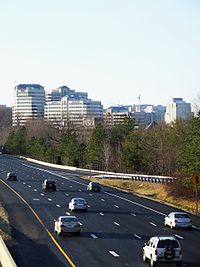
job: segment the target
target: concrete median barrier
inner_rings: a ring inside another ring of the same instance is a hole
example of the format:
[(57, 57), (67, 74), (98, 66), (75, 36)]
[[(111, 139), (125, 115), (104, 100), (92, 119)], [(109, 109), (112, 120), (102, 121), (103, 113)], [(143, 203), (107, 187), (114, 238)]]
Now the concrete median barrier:
[(4, 241), (0, 235), (0, 266), (3, 267), (17, 267), (17, 266), (12, 257)]

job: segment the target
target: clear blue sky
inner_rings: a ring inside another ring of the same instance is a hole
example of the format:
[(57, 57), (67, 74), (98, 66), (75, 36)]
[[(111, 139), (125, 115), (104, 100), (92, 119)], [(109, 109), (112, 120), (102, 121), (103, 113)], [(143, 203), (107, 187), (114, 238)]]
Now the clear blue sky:
[(88, 92), (90, 98), (94, 100), (100, 100), (105, 107), (118, 104), (138, 104), (138, 97), (140, 93), (142, 103), (159, 104), (166, 105), (171, 97), (182, 97), (190, 103), (200, 92), (200, 0), (194, 0), (49, 0), (0, 0), (0, 104), (12, 105), (14, 86), (20, 83), (38, 83), (44, 86), (46, 91), (62, 85), (66, 85), (75, 90)]

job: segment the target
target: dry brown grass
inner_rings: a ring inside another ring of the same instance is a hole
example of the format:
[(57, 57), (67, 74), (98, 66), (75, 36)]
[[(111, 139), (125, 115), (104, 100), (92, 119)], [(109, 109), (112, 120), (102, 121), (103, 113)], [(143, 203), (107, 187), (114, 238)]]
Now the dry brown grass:
[(11, 239), (11, 227), (9, 223), (8, 216), (8, 215), (3, 207), (1, 203), (0, 204), (0, 235), (2, 236), (3, 240), (7, 240)]
[[(150, 198), (163, 203), (166, 203), (172, 206), (180, 208), (180, 209), (194, 213), (196, 213), (195, 193), (191, 192), (194, 196), (194, 198), (191, 198), (191, 194), (188, 198), (186, 196), (182, 197), (182, 194), (171, 194), (171, 192), (168, 187), (169, 187), (169, 185), (168, 185), (144, 182), (136, 181), (114, 180), (108, 179), (102, 179), (91, 177), (93, 178), (88, 177), (84, 177), (85, 179), (93, 181), (97, 181), (102, 184), (120, 189)], [(170, 185), (172, 188), (173, 186), (174, 185)], [(192, 191), (192, 187), (190, 190)], [(176, 190), (178, 190), (177, 187)]]

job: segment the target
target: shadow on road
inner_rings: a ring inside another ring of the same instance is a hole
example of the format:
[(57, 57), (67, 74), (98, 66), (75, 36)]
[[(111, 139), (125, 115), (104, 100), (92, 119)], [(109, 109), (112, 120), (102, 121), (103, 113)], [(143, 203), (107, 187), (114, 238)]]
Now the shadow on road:
[[(39, 238), (37, 239), (37, 243), (32, 239), (15, 228), (12, 228), (12, 237), (13, 239), (6, 242), (6, 244), (14, 260), (18, 267), (52, 267), (62, 267), (71, 266), (69, 265), (63, 264), (59, 259), (51, 250), (51, 246), (54, 246), (54, 244), (45, 244), (45, 240)], [(59, 250), (58, 253), (60, 253)]]

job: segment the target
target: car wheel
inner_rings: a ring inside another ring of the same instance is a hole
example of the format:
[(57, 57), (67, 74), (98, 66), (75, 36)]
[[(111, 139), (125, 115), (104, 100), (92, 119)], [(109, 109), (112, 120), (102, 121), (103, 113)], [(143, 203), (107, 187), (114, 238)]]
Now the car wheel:
[(61, 234), (61, 232), (57, 231), (56, 232), (56, 233), (59, 237)]
[(154, 259), (152, 257), (150, 261), (150, 266), (152, 267), (156, 267), (156, 262), (152, 260)]
[(144, 250), (143, 252), (143, 262), (146, 262), (147, 260)]

